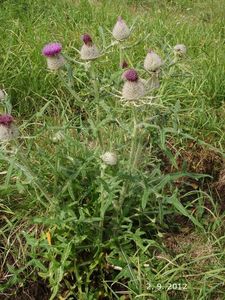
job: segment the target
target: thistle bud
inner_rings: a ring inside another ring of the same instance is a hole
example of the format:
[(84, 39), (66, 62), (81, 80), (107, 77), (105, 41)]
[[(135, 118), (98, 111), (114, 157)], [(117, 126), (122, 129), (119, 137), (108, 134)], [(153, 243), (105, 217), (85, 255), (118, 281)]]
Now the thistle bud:
[(114, 153), (110, 152), (106, 152), (99, 158), (101, 158), (103, 162), (107, 165), (111, 165), (112, 166), (117, 164), (117, 155)]
[(42, 51), (42, 54), (46, 57), (47, 61), (47, 65), (50, 70), (57, 70), (63, 66), (64, 66), (65, 62), (65, 60), (63, 56), (61, 54), (62, 47), (61, 44), (57, 43), (52, 43), (45, 45), (45, 46)]
[(122, 91), (122, 97), (127, 100), (132, 100), (137, 99), (143, 96), (144, 96), (145, 92), (146, 92), (144, 83), (143, 82), (141, 79), (139, 79), (137, 72), (133, 69), (129, 69), (123, 73), (122, 77), (125, 81)]
[(163, 62), (159, 55), (157, 55), (154, 51), (150, 50), (146, 56), (144, 62), (144, 67), (146, 71), (154, 72), (160, 69), (160, 68), (163, 64)]
[(123, 60), (120, 64), (120, 68), (125, 69), (129, 68), (128, 67), (128, 65), (127, 61)]
[(173, 50), (174, 50), (175, 57), (176, 56), (180, 56), (180, 57), (185, 55), (187, 51), (187, 50), (186, 46), (182, 44), (179, 44), (175, 46)]
[(120, 40), (124, 40), (128, 38), (130, 34), (130, 30), (126, 23), (125, 22), (122, 18), (122, 17), (119, 16), (117, 22), (114, 27), (112, 33), (113, 37), (117, 40), (122, 41)]
[(81, 59), (86, 60), (91, 60), (95, 59), (100, 56), (100, 53), (98, 49), (95, 44), (93, 44), (91, 36), (88, 34), (84, 34), (82, 37), (82, 39), (84, 43), (82, 47), (81, 48), (80, 53)]

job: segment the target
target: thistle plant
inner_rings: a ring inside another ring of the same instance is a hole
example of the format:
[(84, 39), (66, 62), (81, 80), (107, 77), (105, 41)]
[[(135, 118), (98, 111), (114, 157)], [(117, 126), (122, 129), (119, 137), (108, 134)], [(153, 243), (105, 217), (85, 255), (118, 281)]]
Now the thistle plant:
[[(77, 299), (81, 300), (126, 299), (223, 299), (225, 290), (223, 223), (224, 176), (219, 176), (220, 158), (207, 152), (209, 142), (222, 153), (224, 149), (224, 126), (225, 106), (219, 102), (224, 100), (223, 59), (222, 47), (224, 35), (222, 24), (222, 10), (215, 6), (222, 1), (209, 1), (205, 11), (201, 1), (54, 1), (54, 6), (48, 1), (14, 1), (0, 1), (2, 35), (0, 57), (1, 64), (0, 95), (0, 245), (0, 299)], [(216, 251), (203, 251), (197, 246), (194, 256), (186, 251), (176, 251), (185, 239), (187, 249), (194, 240), (188, 238), (188, 231), (200, 229), (199, 222), (203, 225), (208, 239), (212, 241)], [(217, 177), (223, 189), (218, 200), (213, 203), (214, 190), (209, 194), (211, 183)], [(22, 137), (15, 141), (12, 132), (21, 121)], [(186, 59), (187, 53), (184, 44), (189, 42), (193, 59)], [(45, 42), (60, 41), (61, 45), (50, 45), (40, 54)], [(210, 16), (208, 22), (202, 21), (202, 13)], [(206, 170), (207, 176), (197, 175), (198, 170)], [(178, 62), (170, 68), (169, 63), (176, 58)], [(123, 12), (123, 16), (117, 19), (115, 12)], [(176, 240), (179, 230), (183, 241)], [(187, 283), (187, 290), (181, 290), (183, 283)], [(185, 9), (193, 6), (197, 11)], [(154, 49), (149, 53), (144, 51), (150, 48)]]
[[(85, 71), (90, 71), (90, 76), (87, 75), (85, 79), (91, 78), (92, 85), (84, 83), (85, 89), (85, 96), (76, 97), (75, 105), (78, 105), (84, 109), (88, 116), (88, 121), (97, 141), (92, 149), (88, 149), (91, 153), (89, 164), (99, 151), (99, 147), (103, 153), (100, 157), (101, 162), (97, 164), (97, 172), (89, 174), (79, 161), (70, 169), (64, 171), (66, 184), (62, 193), (66, 191), (66, 199), (70, 194), (74, 201), (74, 208), (77, 204), (76, 198), (79, 191), (73, 189), (74, 178), (78, 178), (78, 175), (74, 176), (74, 169), (78, 169), (78, 173), (80, 172), (85, 185), (87, 185), (87, 177), (90, 177), (90, 183), (97, 176), (97, 188), (89, 193), (89, 186), (87, 189), (87, 197), (80, 197), (80, 202), (78, 206), (75, 210), (74, 215), (80, 215), (80, 220), (75, 222), (74, 225), (79, 232), (79, 226), (87, 220), (84, 211), (91, 218), (88, 208), (90, 199), (94, 193), (93, 200), (95, 207), (94, 211), (93, 222), (97, 222), (98, 234), (91, 236), (86, 226), (84, 226), (84, 240), (78, 241), (75, 247), (80, 246), (85, 248), (86, 236), (90, 243), (97, 240), (98, 254), (102, 252), (102, 246), (107, 238), (108, 233), (104, 226), (106, 220), (109, 220), (109, 227), (112, 227), (112, 239), (118, 242), (125, 210), (129, 211), (129, 203), (126, 203), (127, 196), (132, 187), (132, 183), (128, 178), (132, 178), (136, 176), (138, 172), (140, 157), (144, 150), (144, 137), (146, 132), (146, 128), (140, 125), (142, 120), (138, 118), (139, 109), (135, 106), (141, 106), (147, 104), (152, 106), (159, 105), (155, 102), (156, 97), (152, 97), (147, 94), (159, 86), (159, 75), (164, 63), (160, 56), (153, 51), (149, 51), (144, 61), (144, 68), (147, 72), (148, 79), (141, 78), (142, 74), (138, 68), (128, 68), (128, 63), (125, 61), (124, 56), (122, 43), (130, 36), (130, 29), (120, 16), (112, 31), (113, 36), (119, 45), (120, 57), (118, 77), (118, 81), (121, 85), (121, 92), (118, 97), (123, 101), (117, 101), (115, 105), (119, 106), (123, 103), (130, 105), (129, 113), (133, 124), (129, 124), (129, 151), (127, 159), (124, 157), (122, 161), (125, 161), (123, 169), (118, 171), (117, 165), (118, 159), (114, 151), (103, 152), (104, 149), (117, 149), (116, 145), (106, 145), (111, 138), (109, 133), (104, 139), (104, 124), (117, 120), (117, 116), (110, 116), (109, 120), (101, 118), (101, 108), (108, 109), (106, 101), (108, 94), (103, 95), (100, 89), (101, 77), (97, 72), (99, 61), (103, 57), (102, 53), (94, 43), (92, 37), (86, 33), (82, 36), (83, 44), (79, 52), (79, 59), (73, 60), (76, 64), (80, 58), (79, 65), (86, 67)], [(61, 45), (53, 46), (49, 44), (42, 50), (47, 59), (48, 68), (52, 70), (57, 70), (65, 65), (65, 60), (61, 56)], [(54, 145), (67, 143), (67, 139), (60, 130), (53, 138)], [(78, 298), (83, 299), (82, 283), (79, 285)], [(89, 112), (90, 106), (94, 107), (95, 113), (94, 117), (90, 116)], [(72, 78), (80, 80), (79, 75), (70, 71)], [(77, 159), (68, 155), (71, 164)], [(73, 96), (76, 92), (71, 86), (69, 90)], [(123, 82), (121, 83), (121, 69), (123, 70), (122, 78)], [(114, 89), (113, 82), (108, 85)], [(85, 203), (86, 207), (82, 207), (82, 201)], [(131, 58), (127, 59), (132, 66)], [(110, 55), (113, 55), (113, 46)], [(126, 176), (119, 174), (125, 172)], [(58, 73), (64, 75), (64, 71)], [(76, 145), (75, 140), (71, 144)], [(82, 278), (80, 274), (76, 278)], [(104, 48), (108, 50), (111, 46)], [(84, 101), (91, 99), (94, 101)], [(153, 110), (149, 110), (150, 115)], [(82, 135), (77, 140), (82, 139)], [(63, 165), (62, 170), (66, 169)], [(56, 290), (54, 295), (58, 294)], [(77, 270), (75, 274), (79, 274)]]

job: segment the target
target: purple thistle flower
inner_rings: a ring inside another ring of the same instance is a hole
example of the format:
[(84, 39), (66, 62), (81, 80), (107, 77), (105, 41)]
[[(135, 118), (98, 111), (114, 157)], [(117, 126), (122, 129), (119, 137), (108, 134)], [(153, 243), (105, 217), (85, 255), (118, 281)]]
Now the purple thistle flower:
[(45, 56), (49, 57), (54, 56), (60, 53), (62, 49), (62, 47), (60, 43), (50, 43), (46, 45), (45, 46), (42, 50), (42, 54)]
[(92, 45), (92, 39), (90, 35), (88, 34), (84, 34), (83, 36), (82, 34), (82, 39), (85, 44), (88, 45)]
[(12, 116), (8, 114), (4, 114), (6, 115), (0, 115), (0, 124), (7, 126), (7, 127), (11, 125), (11, 124), (14, 120)]
[(125, 71), (123, 75), (125, 78), (126, 79), (129, 81), (134, 82), (138, 80), (138, 75), (135, 69), (130, 69), (126, 71)]

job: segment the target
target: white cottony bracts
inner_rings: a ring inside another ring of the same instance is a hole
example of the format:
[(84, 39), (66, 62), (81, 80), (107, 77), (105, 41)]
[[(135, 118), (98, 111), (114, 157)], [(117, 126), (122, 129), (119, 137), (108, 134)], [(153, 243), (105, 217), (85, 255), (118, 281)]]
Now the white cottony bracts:
[(56, 55), (52, 57), (47, 57), (47, 63), (48, 69), (53, 71), (56, 70), (57, 70), (64, 66), (65, 62), (65, 61), (64, 57), (60, 54)]
[(145, 90), (145, 85), (143, 82), (143, 80), (139, 79), (137, 72), (133, 69), (129, 69), (123, 73), (122, 77), (125, 81), (122, 91), (122, 97), (126, 100), (134, 100), (139, 98), (145, 95), (146, 89)]
[(106, 152), (99, 158), (101, 158), (103, 162), (107, 165), (111, 165), (112, 166), (117, 164), (117, 155), (114, 153), (110, 152)]
[(115, 39), (120, 41), (123, 40), (127, 39), (128, 38), (130, 34), (130, 30), (126, 23), (125, 22), (122, 18), (123, 17), (118, 17), (117, 23), (115, 25), (113, 29), (112, 34)]
[(88, 34), (84, 34), (82, 37), (82, 39), (84, 43), (82, 47), (81, 48), (80, 53), (81, 59), (86, 60), (92, 60), (98, 58), (100, 55), (100, 53), (98, 49), (95, 44), (93, 44), (91, 36)]
[(183, 44), (179, 44), (175, 46), (173, 50), (174, 50), (174, 54), (177, 56), (181, 56), (180, 57), (185, 55), (187, 51), (187, 49), (185, 45)]
[(157, 55), (154, 51), (150, 50), (146, 56), (144, 62), (144, 66), (145, 70), (150, 72), (154, 72), (160, 69), (163, 64), (164, 64), (162, 60), (159, 55)]

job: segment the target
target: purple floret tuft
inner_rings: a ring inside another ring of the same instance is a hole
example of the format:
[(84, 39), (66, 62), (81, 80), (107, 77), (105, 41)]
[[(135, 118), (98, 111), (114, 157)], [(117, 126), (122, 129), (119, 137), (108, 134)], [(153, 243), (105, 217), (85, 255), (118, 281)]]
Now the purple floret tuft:
[(121, 16), (118, 16), (118, 20), (119, 22), (123, 22), (123, 20)]
[(45, 46), (42, 50), (42, 54), (45, 56), (50, 57), (60, 53), (62, 49), (62, 47), (60, 43), (50, 43), (46, 45)]
[(87, 45), (90, 45), (92, 43), (92, 39), (90, 35), (88, 34), (84, 34), (82, 37), (83, 42)]
[(131, 69), (127, 70), (124, 74), (124, 76), (128, 81), (132, 81), (133, 82), (138, 80), (138, 75), (136, 71), (137, 70)]
[(10, 115), (6, 114), (4, 115), (0, 115), (0, 124), (7, 126), (9, 126), (13, 121), (13, 117)]

